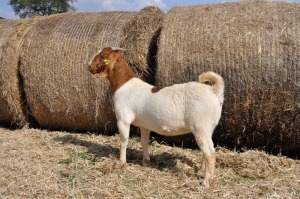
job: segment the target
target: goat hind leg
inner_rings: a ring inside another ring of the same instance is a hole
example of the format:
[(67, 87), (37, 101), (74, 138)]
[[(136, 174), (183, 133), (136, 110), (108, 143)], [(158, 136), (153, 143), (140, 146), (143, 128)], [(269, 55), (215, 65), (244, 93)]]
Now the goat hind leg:
[(196, 140), (199, 147), (203, 153), (203, 158), (201, 168), (204, 169), (205, 175), (204, 173), (204, 178), (203, 183), (202, 181), (203, 186), (208, 187), (214, 176), (215, 162), (216, 157), (215, 156), (215, 151), (214, 149), (212, 140), (210, 135), (203, 134), (199, 133), (195, 133), (194, 135)]
[(204, 173), (206, 166), (206, 159), (203, 157), (205, 156), (203, 156), (201, 164), (201, 171), (203, 171)]

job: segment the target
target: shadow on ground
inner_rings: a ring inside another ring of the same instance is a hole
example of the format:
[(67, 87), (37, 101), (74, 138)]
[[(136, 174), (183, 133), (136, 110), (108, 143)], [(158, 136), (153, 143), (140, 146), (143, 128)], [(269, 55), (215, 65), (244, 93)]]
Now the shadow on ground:
[[(65, 144), (71, 144), (86, 147), (89, 153), (93, 154), (96, 158), (100, 158), (104, 157), (109, 158), (114, 158), (118, 159), (119, 155), (119, 148), (113, 147), (109, 143), (105, 144), (96, 143), (78, 138), (72, 135), (63, 136), (54, 138), (55, 141), (61, 142)], [(187, 165), (190, 167), (194, 168), (195, 172), (199, 171), (194, 162), (185, 156), (184, 155), (174, 154), (166, 152), (162, 152), (162, 153), (151, 156), (151, 160), (150, 167), (155, 168), (159, 170), (163, 170), (167, 169), (173, 172), (177, 172), (181, 169), (176, 166), (178, 161)], [(127, 147), (127, 163), (132, 164), (141, 165), (142, 155), (142, 151), (134, 149)]]

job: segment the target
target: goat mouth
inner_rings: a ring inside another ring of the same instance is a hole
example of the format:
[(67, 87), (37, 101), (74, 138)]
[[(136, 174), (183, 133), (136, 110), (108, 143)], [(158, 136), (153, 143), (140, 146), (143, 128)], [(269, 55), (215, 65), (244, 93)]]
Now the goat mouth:
[(89, 70), (92, 74), (96, 74), (101, 72), (100, 71), (99, 69), (95, 69), (89, 68)]

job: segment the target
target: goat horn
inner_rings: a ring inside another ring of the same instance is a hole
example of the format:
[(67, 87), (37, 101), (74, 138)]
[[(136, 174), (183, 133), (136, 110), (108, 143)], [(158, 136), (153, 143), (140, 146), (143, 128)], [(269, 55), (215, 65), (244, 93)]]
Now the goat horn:
[(111, 47), (112, 49), (112, 51), (126, 51), (126, 49), (118, 47)]

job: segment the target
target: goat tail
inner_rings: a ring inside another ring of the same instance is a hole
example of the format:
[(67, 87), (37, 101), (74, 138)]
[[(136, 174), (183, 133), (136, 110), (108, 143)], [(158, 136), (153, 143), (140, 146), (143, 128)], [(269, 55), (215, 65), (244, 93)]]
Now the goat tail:
[(223, 97), (224, 91), (224, 82), (223, 78), (219, 75), (213, 72), (209, 71), (210, 72), (201, 73), (203, 74), (199, 75), (199, 83), (202, 83), (211, 85), (214, 93), (218, 95), (222, 95)]

